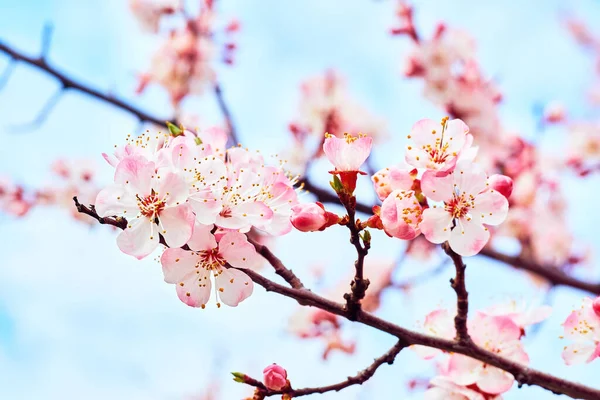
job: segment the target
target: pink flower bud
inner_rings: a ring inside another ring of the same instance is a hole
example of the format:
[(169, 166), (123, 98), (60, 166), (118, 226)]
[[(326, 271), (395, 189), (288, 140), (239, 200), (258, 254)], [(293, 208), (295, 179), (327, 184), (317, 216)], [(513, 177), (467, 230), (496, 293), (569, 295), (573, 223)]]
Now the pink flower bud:
[(600, 297), (598, 297), (593, 301), (592, 306), (592, 307), (597, 316), (600, 317)]
[(323, 206), (316, 203), (303, 203), (292, 207), (293, 214), (291, 218), (291, 222), (294, 227), (300, 231), (305, 232), (319, 231), (327, 222), (327, 217)]
[(264, 383), (267, 388), (273, 390), (280, 390), (284, 388), (287, 384), (287, 371), (282, 367), (276, 364), (272, 364), (263, 370), (264, 378)]
[(512, 179), (504, 175), (494, 174), (488, 178), (488, 182), (491, 188), (495, 190), (501, 194), (508, 199), (512, 193), (513, 187), (513, 183)]
[(372, 143), (372, 138), (360, 134), (356, 137), (348, 134), (344, 134), (344, 138), (339, 138), (326, 133), (326, 138), (323, 145), (323, 149), (326, 156), (339, 172), (358, 172), (360, 168), (370, 154)]

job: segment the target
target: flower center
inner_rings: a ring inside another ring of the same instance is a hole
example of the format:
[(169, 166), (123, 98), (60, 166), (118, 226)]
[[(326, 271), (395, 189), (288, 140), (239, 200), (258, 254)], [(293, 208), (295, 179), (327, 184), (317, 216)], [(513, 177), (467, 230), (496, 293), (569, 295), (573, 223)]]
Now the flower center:
[(199, 256), (200, 261), (199, 261), (197, 266), (199, 266), (215, 273), (215, 275), (218, 275), (222, 268), (226, 263), (225, 259), (218, 253), (218, 247), (213, 249), (200, 251)]
[(228, 206), (224, 206), (219, 215), (224, 218), (231, 218), (232, 216), (232, 211), (230, 207)]
[(463, 193), (459, 195), (454, 194), (453, 198), (445, 204), (445, 210), (453, 216), (453, 218), (461, 218), (466, 216), (470, 208), (474, 205), (473, 202), (474, 199), (473, 196), (465, 197), (467, 196)]
[(144, 198), (137, 197), (138, 202), (138, 206), (142, 215), (151, 219), (156, 218), (165, 207), (165, 202), (157, 196), (153, 189), (152, 193)]

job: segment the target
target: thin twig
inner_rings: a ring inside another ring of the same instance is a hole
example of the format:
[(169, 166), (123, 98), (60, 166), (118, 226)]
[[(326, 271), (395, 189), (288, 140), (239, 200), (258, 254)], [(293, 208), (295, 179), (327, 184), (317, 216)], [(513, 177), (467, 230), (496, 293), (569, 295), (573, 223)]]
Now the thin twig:
[(289, 283), (292, 288), (299, 289), (304, 289), (304, 286), (300, 279), (296, 276), (292, 270), (287, 268), (267, 247), (255, 241), (248, 237), (248, 241), (256, 248), (257, 252), (263, 256), (270, 264), (274, 269), (277, 274), (282, 277), (285, 281)]
[(466, 265), (464, 263), (461, 256), (452, 250), (448, 242), (444, 242), (442, 246), (443, 249), (452, 260), (455, 266), (456, 272), (456, 277), (449, 280), (457, 296), (457, 312), (454, 320), (456, 332), (456, 340), (462, 344), (469, 344), (471, 341), (468, 331), (467, 325), (469, 304), (468, 299), (468, 293), (466, 289), (465, 276)]
[(348, 387), (355, 385), (361, 385), (372, 377), (380, 366), (386, 363), (390, 365), (395, 361), (396, 357), (408, 344), (400, 340), (390, 349), (380, 357), (375, 359), (372, 364), (367, 367), (354, 376), (350, 376), (345, 380), (332, 385), (317, 387), (298, 389), (287, 388), (277, 391), (266, 388), (262, 382), (249, 377), (245, 377), (244, 382), (245, 383), (258, 388), (261, 394), (266, 397), (277, 395), (287, 394), (293, 398), (314, 394), (321, 394), (334, 391), (338, 392)]
[(34, 130), (39, 128), (43, 124), (59, 101), (62, 97), (66, 90), (61, 87), (56, 91), (48, 98), (46, 102), (40, 110), (34, 120), (27, 123), (12, 126), (11, 130), (22, 132)]

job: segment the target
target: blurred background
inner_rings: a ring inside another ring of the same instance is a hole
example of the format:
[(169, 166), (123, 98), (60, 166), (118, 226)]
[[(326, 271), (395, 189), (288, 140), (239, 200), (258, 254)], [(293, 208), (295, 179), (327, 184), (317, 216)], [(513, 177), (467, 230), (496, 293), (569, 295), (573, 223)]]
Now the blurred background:
[[(114, 229), (73, 219), (69, 196), (48, 207), (34, 207), (21, 217), (9, 212), (0, 214), (0, 399), (239, 399), (252, 394), (249, 387), (231, 381), (229, 371), (240, 371), (259, 378), (265, 365), (275, 362), (285, 367), (295, 388), (333, 383), (358, 372), (393, 344), (393, 339), (363, 327), (345, 324), (339, 338), (343, 351), (332, 350), (323, 361), (324, 341), (298, 338), (292, 318), (300, 309), (293, 301), (256, 288), (253, 296), (236, 308), (210, 306), (203, 310), (185, 307), (165, 283), (156, 257), (139, 261), (118, 251)], [(413, 123), (422, 118), (440, 119), (446, 111), (423, 95), (423, 81), (404, 76), (405, 64), (414, 46), (409, 38), (389, 33), (398, 22), (396, 1), (261, 1), (221, 0), (215, 6), (215, 20), (224, 26), (234, 17), (240, 24), (232, 66), (216, 61), (213, 65), (242, 144), (268, 155), (295, 152), (289, 125), (298, 118), (302, 82), (333, 69), (344, 79), (348, 94), (383, 122), (388, 140), (374, 148), (371, 164), (375, 170), (401, 162), (405, 138)], [(414, 3), (414, 24), (423, 37), (432, 38), (438, 21), (466, 32), (475, 39), (478, 64), (503, 95), (497, 109), (505, 130), (535, 141), (553, 157), (563, 155), (570, 136), (568, 125), (543, 125), (543, 108), (557, 101), (568, 110), (569, 120), (591, 121), (600, 116), (586, 94), (598, 79), (593, 51), (577, 43), (564, 21), (572, 17), (596, 29), (600, 20), (600, 3), (592, 0), (572, 1), (544, 0), (516, 3), (460, 0)], [(149, 85), (139, 96), (135, 92), (161, 40), (141, 29), (126, 0), (87, 1), (67, 0), (1, 0), (0, 42), (34, 58), (41, 52), (43, 26), (53, 24), (47, 63), (84, 84), (123, 99), (164, 121), (175, 113), (167, 91), (159, 85)], [(128, 112), (73, 90), (65, 91), (50, 109), (43, 110), (60, 86), (47, 74), (22, 62), (12, 66), (6, 52), (0, 52), (0, 70), (12, 68), (0, 91), (0, 172), (27, 190), (61, 186), (54, 164), (59, 160), (90, 169), (99, 188), (111, 181), (113, 171), (100, 156), (145, 128)], [(468, 260), (468, 285), (473, 310), (512, 299), (553, 306), (553, 316), (530, 332), (524, 341), (533, 367), (597, 387), (600, 363), (568, 367), (562, 361), (561, 323), (586, 293), (563, 287), (551, 288), (521, 272), (479, 256)], [(274, 252), (318, 292), (328, 294), (351, 273), (353, 253), (338, 229), (308, 235), (294, 232), (270, 242)], [(567, 203), (564, 217), (557, 226), (570, 232), (587, 257), (571, 272), (585, 280), (598, 281), (600, 270), (592, 255), (599, 249), (598, 173), (582, 177), (565, 170), (559, 178)], [(448, 284), (452, 269), (442, 269), (408, 288), (384, 290), (377, 314), (403, 326), (418, 329), (426, 314), (437, 307), (453, 307), (456, 296)], [(403, 351), (393, 366), (384, 366), (365, 385), (321, 396), (328, 399), (421, 399), (423, 386), (434, 373), (434, 364), (419, 359), (412, 351)], [(176, 112), (199, 126), (223, 125), (223, 116), (210, 89), (185, 98)], [(367, 274), (377, 275), (380, 267), (394, 264), (407, 244), (375, 233)], [(409, 257), (394, 272), (394, 280), (400, 283), (435, 267), (440, 260)], [(515, 386), (504, 399), (551, 399), (557, 397), (541, 389)], [(328, 163), (319, 159), (309, 167), (313, 183), (328, 188)], [(360, 198), (369, 204), (375, 199), (365, 177)], [(499, 241), (498, 246), (514, 252), (514, 243)], [(167, 20), (162, 31), (179, 22)], [(188, 1), (191, 11), (199, 5)]]

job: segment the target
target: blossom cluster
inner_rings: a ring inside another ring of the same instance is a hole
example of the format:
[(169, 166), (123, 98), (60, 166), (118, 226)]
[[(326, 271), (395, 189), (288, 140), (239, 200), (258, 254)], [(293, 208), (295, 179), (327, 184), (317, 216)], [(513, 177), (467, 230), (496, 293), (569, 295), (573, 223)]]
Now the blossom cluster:
[[(500, 369), (460, 354), (443, 352), (439, 350), (420, 346), (413, 346), (414, 350), (425, 359), (438, 358), (438, 375), (429, 381), (431, 386), (426, 392), (424, 398), (428, 400), (436, 400), (455, 399), (468, 400), (501, 399), (500, 395), (510, 389), (515, 381), (513, 375)], [(469, 333), (474, 343), (484, 349), (515, 362), (526, 365), (529, 363), (529, 358), (523, 347), (521, 340), (528, 326), (541, 322), (550, 315), (551, 307), (545, 306), (525, 309), (512, 302), (477, 312), (468, 322)], [(425, 332), (434, 336), (452, 340), (456, 335), (453, 314), (447, 310), (439, 309), (428, 314), (424, 323)]]
[(262, 261), (246, 234), (253, 228), (272, 235), (285, 234), (292, 229), (290, 218), (292, 208), (298, 203), (294, 183), (279, 166), (266, 166), (261, 155), (240, 147), (225, 149), (227, 137), (223, 130), (214, 128), (199, 132), (194, 132), (170, 126), (171, 134), (145, 134), (128, 140), (127, 145), (117, 147), (112, 155), (104, 154), (105, 160), (115, 168), (114, 183), (100, 191), (96, 199), (96, 210), (100, 216), (116, 216), (125, 218), (129, 223), (117, 238), (118, 247), (124, 252), (141, 259), (149, 255), (162, 243), (169, 247), (162, 255), (161, 260), (165, 281), (175, 285), (178, 296), (186, 305), (204, 308), (212, 292), (211, 274), (215, 279), (214, 290), (223, 303), (234, 307), (252, 293), (253, 283), (245, 273), (235, 268), (256, 268)]
[[(202, 0), (200, 10), (196, 16), (192, 16), (185, 12), (183, 2), (179, 0), (130, 0), (130, 7), (142, 26), (154, 33), (159, 32), (160, 22), (167, 15), (180, 14), (184, 17), (185, 23), (171, 30), (153, 55), (150, 69), (140, 75), (137, 92), (141, 93), (151, 83), (156, 83), (168, 91), (172, 104), (177, 107), (184, 98), (191, 94), (200, 94), (206, 86), (214, 83), (216, 75), (214, 68), (214, 64), (219, 54), (219, 48), (216, 37), (214, 2), (210, 0)], [(223, 61), (227, 64), (233, 63), (233, 57), (236, 45), (232, 40), (231, 35), (239, 29), (239, 23), (234, 20), (218, 31), (225, 37), (221, 52)]]
[[(406, 147), (405, 156), (406, 165), (394, 166), (378, 171), (372, 178), (376, 192), (383, 204), (375, 209), (376, 217), (369, 226), (382, 229), (390, 236), (405, 240), (413, 240), (422, 233), (431, 243), (441, 243), (447, 241), (455, 252), (464, 256), (471, 256), (479, 253), (489, 240), (490, 234), (488, 226), (496, 226), (503, 222), (508, 212), (508, 198), (512, 189), (512, 181), (504, 175), (494, 175), (488, 178), (483, 168), (474, 162), (477, 148), (472, 146), (473, 139), (466, 124), (460, 120), (444, 118), (441, 123), (426, 119), (416, 123), (408, 136), (409, 143)], [(329, 160), (335, 167), (333, 174), (338, 175), (341, 183), (347, 192), (354, 192), (359, 169), (370, 153), (372, 142), (370, 137), (346, 135), (343, 139), (330, 135), (325, 140), (324, 151)], [(313, 207), (311, 215), (304, 208), (296, 210), (292, 220), (304, 220), (312, 218), (318, 224), (326, 220), (325, 211)]]

